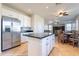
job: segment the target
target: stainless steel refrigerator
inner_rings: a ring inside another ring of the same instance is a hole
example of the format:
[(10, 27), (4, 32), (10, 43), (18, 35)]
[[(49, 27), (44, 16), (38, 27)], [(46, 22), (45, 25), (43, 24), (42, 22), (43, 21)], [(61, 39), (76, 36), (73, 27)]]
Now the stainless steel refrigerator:
[(1, 34), (1, 47), (2, 51), (12, 48), (16, 46), (20, 45), (21, 41), (21, 37), (20, 28), (20, 21), (18, 19), (5, 16), (2, 16), (1, 22), (2, 20), (1, 25), (1, 29), (2, 27)]

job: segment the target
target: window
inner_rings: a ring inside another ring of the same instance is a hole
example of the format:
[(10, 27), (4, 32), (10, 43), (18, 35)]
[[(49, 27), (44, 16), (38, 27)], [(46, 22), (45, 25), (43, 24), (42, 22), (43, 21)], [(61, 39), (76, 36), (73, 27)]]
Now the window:
[(72, 24), (66, 24), (65, 27), (66, 32), (67, 31), (71, 31), (72, 29)]

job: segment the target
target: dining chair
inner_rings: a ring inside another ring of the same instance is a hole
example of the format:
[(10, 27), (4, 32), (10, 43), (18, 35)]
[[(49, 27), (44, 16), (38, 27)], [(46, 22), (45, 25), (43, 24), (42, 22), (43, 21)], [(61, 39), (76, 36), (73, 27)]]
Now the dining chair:
[(79, 39), (77, 34), (74, 34), (70, 36), (72, 37), (69, 38), (69, 42), (70, 44), (72, 41), (73, 48), (75, 45), (76, 42), (78, 46), (79, 40), (78, 42)]

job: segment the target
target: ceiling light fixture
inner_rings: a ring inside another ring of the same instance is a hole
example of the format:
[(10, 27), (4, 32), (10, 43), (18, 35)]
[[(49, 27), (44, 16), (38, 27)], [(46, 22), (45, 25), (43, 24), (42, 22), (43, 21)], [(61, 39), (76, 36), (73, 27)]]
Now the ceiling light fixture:
[(48, 8), (48, 6), (45, 7)]
[(69, 15), (68, 12), (61, 12), (60, 11), (59, 16), (65, 16)]
[(31, 9), (28, 9), (28, 11), (31, 11)]

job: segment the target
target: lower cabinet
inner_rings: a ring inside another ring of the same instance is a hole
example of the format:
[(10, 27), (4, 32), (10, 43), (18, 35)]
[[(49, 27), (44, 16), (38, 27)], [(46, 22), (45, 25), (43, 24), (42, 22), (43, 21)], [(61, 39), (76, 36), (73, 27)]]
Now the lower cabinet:
[(41, 40), (42, 42), (42, 46), (41, 44), (42, 48), (42, 56), (47, 56), (48, 54), (47, 50), (48, 52), (47, 45), (47, 40), (48, 38), (47, 37)]
[(51, 50), (51, 39), (52, 39), (50, 35), (48, 38), (47, 36), (47, 43), (46, 41), (47, 45), (46, 44), (47, 47), (47, 54), (48, 56)]
[(55, 38), (52, 37), (56, 37), (54, 35), (50, 35), (50, 36), (40, 39), (31, 37), (28, 37), (29, 41), (28, 39), (28, 56), (48, 56), (51, 51), (53, 48), (55, 44)]
[(23, 36), (23, 33), (21, 33), (21, 43), (27, 42), (28, 38), (27, 36)]
[(54, 47), (55, 43), (55, 38), (52, 38), (56, 36), (52, 35), (47, 37), (43, 39), (42, 40), (42, 55), (49, 55), (49, 54)]
[(50, 36), (50, 43), (51, 45), (50, 50), (54, 49), (52, 47), (56, 46), (55, 45), (55, 35), (51, 35), (53, 36)]

